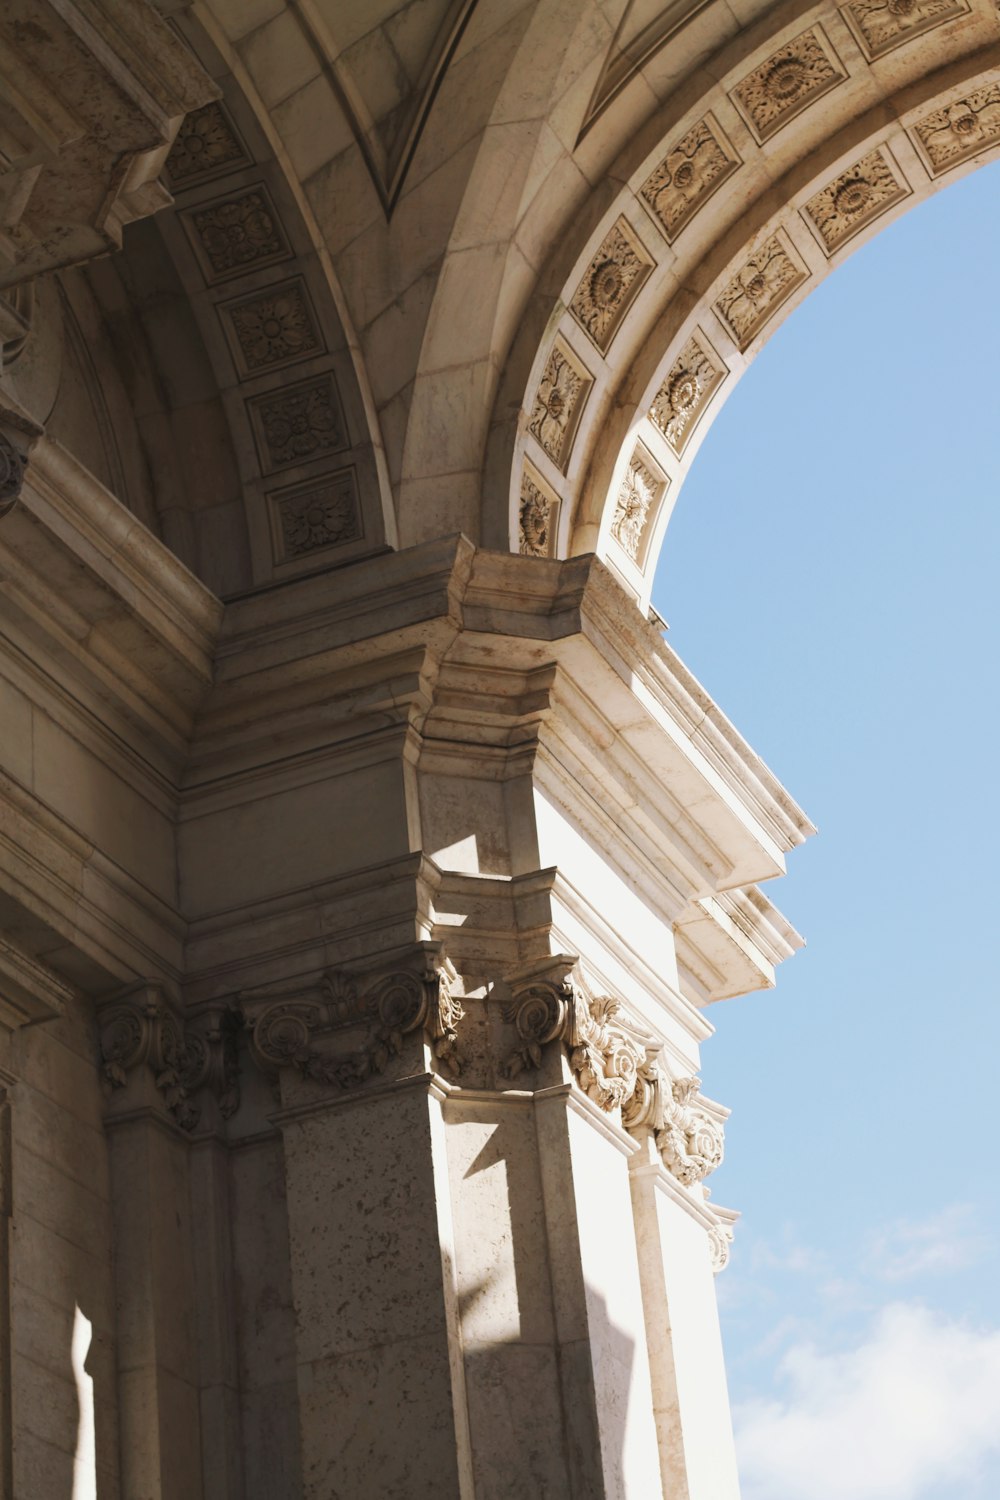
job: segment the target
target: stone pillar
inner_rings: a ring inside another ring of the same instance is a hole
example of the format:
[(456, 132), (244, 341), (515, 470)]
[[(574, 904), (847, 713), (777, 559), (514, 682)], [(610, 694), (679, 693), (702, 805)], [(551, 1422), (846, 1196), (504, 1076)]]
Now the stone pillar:
[(110, 1097), (106, 1114), (113, 1214), (122, 1500), (200, 1500), (203, 1495), (197, 1318), (187, 1135), (197, 1118), (183, 1081), (183, 1032), (179, 1012), (157, 986), (137, 986), (98, 1008), (104, 1080)]
[(374, 970), (326, 975), (318, 983), (290, 991), (280, 987), (241, 996), (251, 1030), (253, 1054), (278, 1084), (294, 1292), (304, 1496), (321, 1500), (333, 1493), (473, 1498), (441, 1098), (431, 1067), (447, 1066), (461, 1009), (449, 994), (449, 978), (431, 945)]

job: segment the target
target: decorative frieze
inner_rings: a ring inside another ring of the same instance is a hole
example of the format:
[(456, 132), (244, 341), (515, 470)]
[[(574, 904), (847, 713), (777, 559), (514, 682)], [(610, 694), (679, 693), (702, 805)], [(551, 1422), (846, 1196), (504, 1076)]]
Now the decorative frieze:
[[(519, 1041), (503, 1063), (502, 1074), (511, 1081), (542, 1066), (544, 1048), (553, 1042), (563, 1044), (580, 1089), (605, 1113), (620, 1111), (622, 1123), (632, 1133), (651, 1132), (666, 1169), (685, 1187), (696, 1187), (722, 1163), (724, 1152), (724, 1121), (729, 1111), (700, 1095), (700, 1080), (692, 1075), (671, 1078), (659, 1060), (659, 1043), (630, 1024), (621, 1001), (609, 996), (591, 997), (574, 978), (542, 978), (515, 987), (503, 1010), (504, 1020), (515, 1027)], [(568, 958), (555, 967), (565, 973), (572, 961)]]
[(264, 185), (258, 184), (235, 195), (189, 211), (184, 218), (207, 280), (214, 283), (264, 268), (291, 257), (292, 251)]
[(880, 148), (870, 153), (847, 169), (805, 204), (804, 214), (817, 233), (827, 254), (833, 253), (876, 218), (907, 196), (910, 190), (885, 148)]
[(220, 312), (234, 355), (243, 375), (278, 367), (325, 351), (316, 316), (302, 279), (295, 279), (220, 305)]
[(525, 466), (521, 480), (519, 520), (519, 550), (522, 555), (549, 557), (555, 554), (558, 501), (529, 466)]
[(769, 239), (744, 265), (719, 296), (715, 305), (718, 314), (728, 326), (741, 350), (745, 350), (768, 320), (807, 278), (808, 273), (791, 247), (779, 233)]
[(528, 429), (549, 456), (561, 469), (565, 469), (582, 410), (592, 383), (590, 375), (562, 341), (557, 341), (549, 357), (535, 398)]
[(182, 122), (166, 163), (170, 184), (175, 189), (185, 188), (248, 165), (250, 160), (223, 105), (216, 100), (188, 114)]
[(592, 259), (570, 303), (570, 309), (577, 321), (602, 353), (607, 350), (629, 307), (649, 274), (653, 263), (626, 220), (619, 218)]
[(668, 241), (672, 242), (713, 194), (741, 164), (741, 160), (713, 116), (709, 113), (674, 144), (665, 158), (642, 186), (641, 195), (660, 223)]
[(253, 398), (247, 404), (263, 471), (269, 471), (307, 462), (330, 453), (341, 451), (349, 446), (349, 439), (339, 395), (333, 375), (328, 372), (316, 378)]
[(699, 419), (726, 376), (726, 367), (701, 331), (697, 330), (685, 344), (655, 396), (649, 412), (649, 417), (676, 455), (680, 456)]
[(731, 96), (760, 143), (767, 140), (803, 110), (845, 79), (847, 75), (820, 27), (815, 26), (787, 43), (743, 79), (733, 90)]
[(648, 528), (658, 509), (667, 485), (666, 479), (654, 471), (645, 460), (645, 454), (636, 452), (631, 458), (618, 490), (611, 527), (611, 535), (631, 561), (641, 565), (648, 540)]
[(363, 534), (356, 476), (354, 468), (347, 468), (316, 481), (269, 493), (268, 498), (272, 513), (275, 561), (280, 563), (358, 539)]
[(458, 1027), (465, 1013), (455, 989), (455, 974), (446, 960), (422, 953), (416, 964), (373, 975), (362, 975), (330, 970), (317, 985), (298, 995), (246, 991), (240, 998), (249, 1035), (251, 1054), (265, 1073), (275, 1078), (283, 1068), (291, 1068), (310, 1083), (348, 1090), (386, 1072), (392, 1059), (401, 1055), (405, 1038), (424, 1029), (435, 1058), (450, 1075), (457, 1076), (463, 1067), (458, 1049)]
[(932, 111), (917, 123), (913, 132), (929, 164), (932, 175), (939, 175), (996, 144), (1000, 138), (1000, 84), (995, 83), (976, 90), (947, 106)]
[(968, 13), (969, 7), (963, 0), (856, 0), (842, 7), (842, 12), (870, 62), (876, 60), (897, 47), (945, 23)]

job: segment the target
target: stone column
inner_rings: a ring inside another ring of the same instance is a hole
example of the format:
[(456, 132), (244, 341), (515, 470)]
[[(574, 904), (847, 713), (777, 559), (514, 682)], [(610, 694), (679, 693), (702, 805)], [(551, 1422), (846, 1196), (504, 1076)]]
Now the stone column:
[(183, 1033), (179, 1013), (160, 988), (137, 985), (98, 1008), (104, 1080), (110, 1097), (106, 1115), (112, 1200), (118, 1343), (117, 1348), (122, 1500), (203, 1500), (199, 1374), (188, 1135), (197, 1118), (183, 1082)]

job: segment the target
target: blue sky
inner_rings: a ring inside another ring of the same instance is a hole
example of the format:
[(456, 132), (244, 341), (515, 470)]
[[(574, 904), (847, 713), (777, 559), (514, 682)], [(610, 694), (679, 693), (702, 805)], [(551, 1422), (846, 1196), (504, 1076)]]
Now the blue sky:
[(779, 972), (778, 989), (713, 1007), (717, 1035), (703, 1049), (704, 1091), (732, 1106), (725, 1164), (711, 1181), (715, 1200), (743, 1210), (731, 1265), (718, 1281), (746, 1500), (967, 1500), (1000, 1494), (1000, 1196), (996, 1163), (1000, 1082), (1000, 426), (1000, 162), (955, 183), (887, 228), (822, 283), (767, 344), (718, 416), (686, 480), (667, 534), (653, 601), (670, 624), (670, 642), (819, 826), (819, 836), (790, 858), (790, 873), (768, 891), (809, 941)]

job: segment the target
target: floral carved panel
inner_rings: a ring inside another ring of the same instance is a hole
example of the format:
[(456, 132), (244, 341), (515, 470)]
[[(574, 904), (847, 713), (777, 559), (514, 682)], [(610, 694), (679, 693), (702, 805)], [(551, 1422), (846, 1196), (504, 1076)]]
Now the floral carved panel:
[(268, 498), (272, 511), (276, 563), (288, 562), (318, 551), (343, 545), (358, 539), (363, 535), (356, 477), (353, 468), (347, 468), (318, 480), (269, 493)]
[(555, 555), (558, 500), (547, 488), (533, 470), (526, 466), (521, 479), (519, 519), (519, 550), (522, 555), (541, 557), (550, 557)]
[(1000, 142), (1000, 84), (990, 84), (943, 108), (934, 110), (917, 123), (913, 132), (929, 164), (932, 174), (937, 176)]
[(570, 303), (570, 309), (580, 325), (601, 351), (605, 353), (632, 302), (649, 274), (653, 263), (626, 220), (621, 217), (612, 228), (589, 265)]
[(741, 160), (710, 113), (695, 125), (673, 145), (665, 158), (642, 186), (641, 195), (660, 223), (668, 241), (672, 242), (711, 196), (741, 164)]
[(697, 330), (684, 346), (654, 398), (648, 415), (676, 455), (680, 456), (699, 419), (726, 375), (726, 368), (701, 331)]
[(647, 549), (651, 527), (667, 487), (667, 480), (653, 468), (644, 451), (640, 450), (633, 455), (620, 484), (615, 503), (615, 510), (611, 525), (611, 534), (622, 550), (631, 561), (641, 566)]
[(816, 26), (786, 44), (744, 78), (733, 90), (731, 96), (760, 143), (769, 138), (803, 110), (845, 79), (847, 75), (820, 27)]
[(269, 196), (261, 184), (235, 195), (192, 210), (184, 217), (193, 244), (208, 282), (217, 283), (274, 264), (290, 257), (292, 252)]
[(857, 37), (863, 50), (870, 61), (874, 61), (899, 46), (942, 24), (968, 13), (969, 7), (963, 0), (855, 0), (842, 8), (842, 13)]
[(794, 252), (781, 235), (773, 235), (743, 266), (722, 292), (716, 302), (716, 311), (730, 329), (740, 349), (745, 350), (770, 318), (782, 304), (807, 278), (808, 273)]
[(584, 404), (592, 383), (590, 375), (565, 344), (558, 340), (549, 357), (534, 401), (528, 429), (557, 466), (565, 470)]
[(852, 165), (806, 203), (803, 213), (816, 231), (827, 254), (831, 254), (880, 215), (909, 194), (909, 186), (885, 150), (877, 149)]
[(326, 373), (313, 379), (253, 398), (247, 402), (262, 468), (267, 471), (303, 463), (343, 450), (349, 446), (349, 437), (337, 388), (332, 373)]
[(325, 351), (316, 316), (302, 279), (295, 279), (220, 305), (220, 312), (228, 338), (241, 373), (245, 375), (287, 364)]
[(187, 187), (248, 165), (250, 160), (223, 105), (216, 100), (185, 116), (167, 160), (166, 166), (171, 185), (175, 189)]

